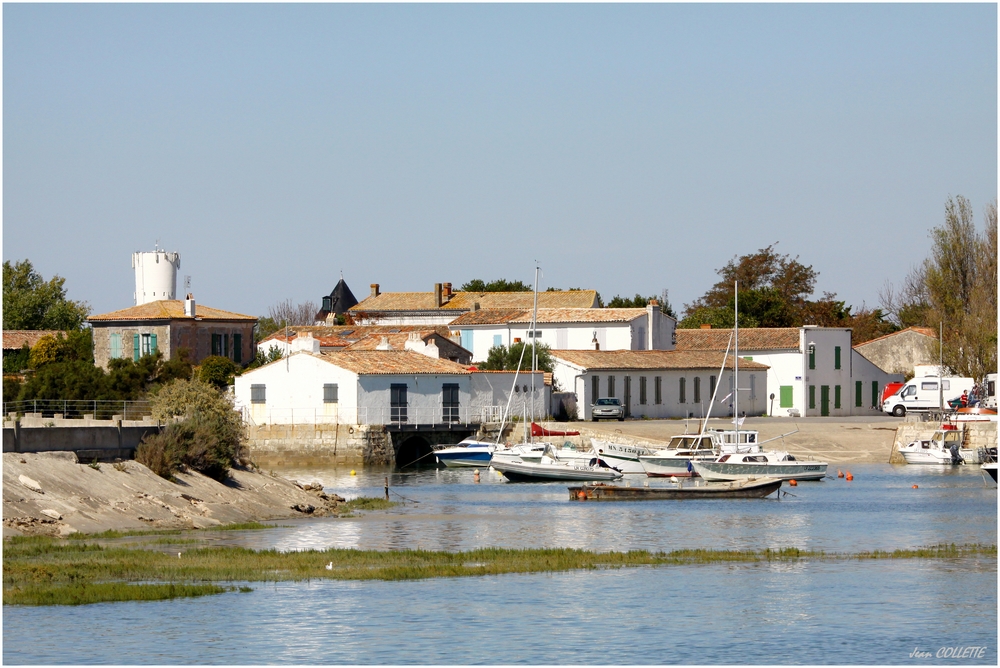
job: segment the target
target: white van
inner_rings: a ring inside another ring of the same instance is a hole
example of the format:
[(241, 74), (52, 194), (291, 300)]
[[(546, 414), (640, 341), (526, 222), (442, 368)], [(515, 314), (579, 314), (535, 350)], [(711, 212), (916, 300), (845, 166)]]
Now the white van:
[(996, 388), (997, 374), (995, 373), (985, 375), (985, 381), (983, 406), (987, 408), (996, 409), (997, 407)]
[[(943, 393), (944, 409), (949, 410), (949, 402), (959, 398), (964, 393), (970, 393), (974, 385), (973, 378), (952, 377), (941, 379), (935, 376), (914, 378), (909, 381), (893, 395), (887, 398), (883, 403), (882, 408), (883, 412), (899, 417), (904, 416), (907, 411), (927, 411), (939, 408), (939, 402)], [(942, 389), (939, 391), (939, 381)]]

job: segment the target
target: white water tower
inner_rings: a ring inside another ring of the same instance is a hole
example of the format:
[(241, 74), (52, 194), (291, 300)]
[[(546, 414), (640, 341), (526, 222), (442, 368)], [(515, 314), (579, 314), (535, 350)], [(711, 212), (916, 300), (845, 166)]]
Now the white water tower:
[(176, 281), (180, 263), (179, 254), (160, 250), (157, 245), (156, 250), (149, 252), (134, 252), (132, 256), (132, 265), (135, 271), (135, 284), (134, 303), (138, 305), (160, 300), (176, 300)]

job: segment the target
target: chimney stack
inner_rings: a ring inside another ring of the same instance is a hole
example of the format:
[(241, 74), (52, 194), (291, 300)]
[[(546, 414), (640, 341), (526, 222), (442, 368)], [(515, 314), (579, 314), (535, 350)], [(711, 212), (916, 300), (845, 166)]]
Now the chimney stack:
[(446, 304), (452, 297), (452, 284), (449, 282), (444, 282), (443, 285), (443, 300)]
[(190, 317), (196, 317), (196, 304), (192, 293), (187, 293), (184, 308), (184, 312), (185, 316)]
[(436, 308), (440, 308), (443, 304), (442, 297), (442, 283), (434, 283), (434, 302)]
[(371, 297), (375, 297), (379, 296), (380, 292), (380, 287), (378, 283), (374, 283), (370, 285), (371, 289)]

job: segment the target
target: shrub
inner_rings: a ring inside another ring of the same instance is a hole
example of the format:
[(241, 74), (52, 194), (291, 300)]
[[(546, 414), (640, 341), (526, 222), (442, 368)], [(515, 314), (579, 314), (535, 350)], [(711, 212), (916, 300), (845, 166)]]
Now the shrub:
[(186, 450), (187, 434), (183, 423), (174, 423), (167, 426), (161, 433), (145, 436), (137, 448), (135, 456), (136, 461), (146, 466), (152, 471), (165, 479), (172, 480), (175, 474), (183, 468), (184, 454)]
[(234, 362), (226, 357), (218, 356), (209, 356), (203, 360), (199, 370), (199, 377), (201, 381), (212, 385), (221, 389), (225, 388), (233, 383), (234, 377), (239, 368)]

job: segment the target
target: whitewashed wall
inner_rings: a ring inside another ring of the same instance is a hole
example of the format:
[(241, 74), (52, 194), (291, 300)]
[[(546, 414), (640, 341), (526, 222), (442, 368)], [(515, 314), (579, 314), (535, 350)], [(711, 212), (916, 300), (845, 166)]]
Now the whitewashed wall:
[[(354, 417), (358, 404), (358, 378), (356, 374), (336, 366), (308, 353), (294, 353), (288, 357), (243, 374), (235, 378), (235, 399), (237, 407), (245, 410), (255, 424), (289, 424), (325, 422), (348, 422), (347, 416)], [(323, 386), (328, 383), (338, 384), (338, 403), (324, 403)], [(265, 385), (265, 404), (256, 404), (251, 402), (251, 385)]]

